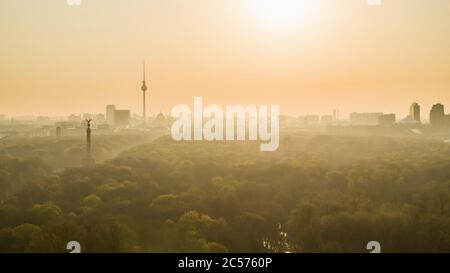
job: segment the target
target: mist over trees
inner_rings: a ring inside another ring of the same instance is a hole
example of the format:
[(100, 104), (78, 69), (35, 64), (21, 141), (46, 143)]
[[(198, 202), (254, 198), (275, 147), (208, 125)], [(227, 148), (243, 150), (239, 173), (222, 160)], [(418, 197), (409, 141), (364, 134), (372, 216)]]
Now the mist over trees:
[[(86, 156), (85, 136), (74, 136), (72, 137), (64, 137), (60, 139), (52, 138), (5, 138), (0, 140), (0, 157), (8, 157), (22, 159), (40, 159), (56, 171), (60, 171), (66, 168), (75, 167), (81, 167)], [(139, 144), (148, 142), (152, 139), (156, 138), (159, 134), (151, 135), (127, 134), (129, 135), (96, 135), (92, 140), (94, 146), (92, 150), (93, 156), (98, 162), (113, 158), (120, 152), (126, 149)]]
[[(442, 142), (417, 138), (402, 138), (288, 134), (283, 136), (279, 150), (271, 153), (260, 152), (258, 143), (240, 142), (174, 142), (168, 137), (162, 137), (152, 142), (128, 149), (115, 158), (87, 167), (73, 167), (69, 164), (59, 165), (55, 151), (65, 151), (49, 142), (26, 142), (9, 145), (0, 144), (0, 252), (66, 252), (66, 243), (75, 240), (81, 243), (83, 252), (365, 252), (367, 242), (375, 240), (381, 242), (383, 252), (450, 252), (450, 146)], [(105, 138), (101, 145), (115, 147), (114, 140)]]

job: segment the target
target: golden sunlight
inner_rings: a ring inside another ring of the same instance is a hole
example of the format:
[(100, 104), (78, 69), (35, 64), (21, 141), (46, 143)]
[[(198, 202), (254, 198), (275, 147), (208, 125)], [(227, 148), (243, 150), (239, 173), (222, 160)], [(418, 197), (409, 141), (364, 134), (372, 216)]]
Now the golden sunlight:
[(270, 27), (293, 27), (297, 25), (303, 21), (311, 15), (314, 11), (314, 7), (317, 3), (317, 1), (309, 0), (251, 0), (250, 3), (252, 10), (261, 21), (266, 24)]

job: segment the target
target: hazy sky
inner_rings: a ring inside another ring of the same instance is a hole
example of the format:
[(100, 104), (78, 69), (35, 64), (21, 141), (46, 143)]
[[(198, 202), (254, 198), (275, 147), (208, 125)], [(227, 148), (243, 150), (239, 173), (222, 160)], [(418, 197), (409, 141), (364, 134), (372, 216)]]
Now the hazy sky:
[(313, 5), (305, 0), (261, 0), (260, 5), (251, 0), (82, 0), (82, 6), (68, 6), (65, 0), (0, 0), (0, 114), (15, 115), (63, 115), (72, 113), (103, 112), (106, 104), (112, 104), (141, 113), (141, 94), (140, 89), (143, 58), (148, 62), (149, 107), (152, 114), (162, 111), (166, 113), (176, 104), (192, 104), (194, 95), (202, 95), (206, 104), (280, 104), (282, 112), (287, 114), (330, 113), (335, 107), (345, 113), (356, 111), (371, 111), (394, 112), (406, 116), (410, 102), (418, 101), (427, 113), (431, 104), (439, 101), (450, 106), (450, 0), (383, 0), (380, 7), (369, 7), (364, 0), (315, 0)]

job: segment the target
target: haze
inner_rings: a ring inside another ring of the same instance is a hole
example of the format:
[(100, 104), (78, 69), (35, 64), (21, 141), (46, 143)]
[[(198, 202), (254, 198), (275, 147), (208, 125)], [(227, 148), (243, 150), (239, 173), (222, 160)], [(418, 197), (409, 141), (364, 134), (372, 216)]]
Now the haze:
[(0, 114), (15, 115), (67, 115), (71, 113), (103, 112), (106, 104), (114, 104), (140, 114), (142, 65), (144, 58), (148, 64), (149, 102), (150, 113), (168, 112), (176, 104), (191, 104), (194, 96), (203, 96), (206, 104), (280, 104), (281, 113), (293, 115), (313, 113), (330, 113), (335, 108), (346, 114), (353, 111), (378, 111), (398, 113), (401, 117), (406, 115), (410, 102), (419, 101), (425, 114), (435, 101), (450, 105), (450, 16), (450, 1), (444, 0), (385, 0), (380, 7), (369, 7), (364, 0), (319, 0), (313, 8), (307, 7), (288, 23), (276, 24), (261, 17), (249, 1), (237, 0), (167, 0), (161, 1), (83, 0), (80, 7), (69, 7), (64, 0), (1, 0), (0, 5)]

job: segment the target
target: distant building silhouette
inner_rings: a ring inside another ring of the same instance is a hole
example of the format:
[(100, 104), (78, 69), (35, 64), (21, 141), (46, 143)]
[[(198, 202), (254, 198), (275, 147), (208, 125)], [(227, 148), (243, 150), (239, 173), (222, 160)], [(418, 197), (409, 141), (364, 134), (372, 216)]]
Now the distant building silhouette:
[(115, 105), (107, 105), (106, 108), (106, 121), (108, 125), (113, 126), (115, 121), (114, 113), (116, 109)]
[(130, 123), (130, 116), (131, 118), (130, 110), (115, 110), (114, 113), (114, 126), (119, 127), (127, 127)]
[(410, 106), (410, 116), (413, 121), (421, 122), (421, 109), (419, 104), (415, 102)]
[(350, 116), (350, 121), (352, 125), (359, 125), (372, 126), (379, 125), (380, 117), (384, 114), (382, 113), (351, 113)]
[(445, 114), (444, 107), (445, 106), (439, 103), (434, 105), (433, 106), (430, 112), (430, 125), (436, 127), (443, 127), (446, 123), (447, 118)]
[[(106, 108), (106, 119), (107, 125), (117, 127), (122, 127), (122, 128), (130, 126), (131, 116), (130, 110), (122, 110), (116, 109), (116, 105), (107, 105)], [(96, 119), (101, 120), (103, 117), (103, 115), (98, 115), (97, 114)]]
[(153, 121), (152, 124), (152, 126), (157, 127), (167, 127), (169, 126), (169, 122), (167, 118), (160, 112)]
[(396, 115), (394, 114), (385, 114), (380, 116), (379, 117), (379, 125), (386, 126), (391, 126), (395, 124), (396, 120)]

